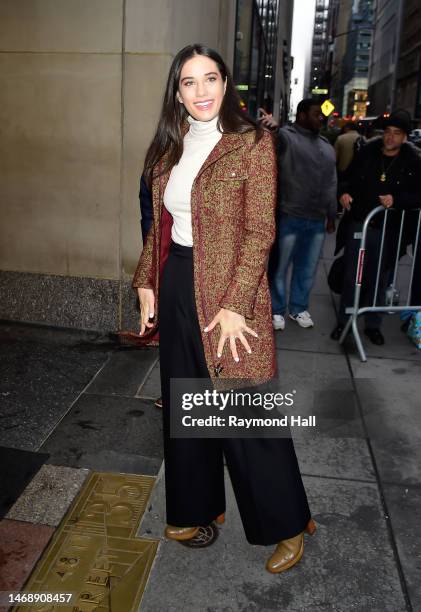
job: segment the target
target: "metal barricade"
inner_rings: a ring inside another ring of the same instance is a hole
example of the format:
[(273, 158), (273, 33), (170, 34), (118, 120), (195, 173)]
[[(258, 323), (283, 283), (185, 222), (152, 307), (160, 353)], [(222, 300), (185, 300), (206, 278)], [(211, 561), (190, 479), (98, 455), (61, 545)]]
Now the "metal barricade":
[[(358, 316), (367, 312), (383, 312), (391, 314), (407, 310), (416, 311), (421, 311), (421, 305), (410, 305), (411, 294), (414, 280), (414, 271), (417, 258), (421, 258), (421, 253), (416, 253), (420, 243), (421, 223), (421, 209), (402, 212), (398, 241), (394, 260), (392, 288), (396, 289), (401, 246), (405, 217), (408, 212), (418, 213), (415, 241), (413, 245), (413, 259), (410, 274), (409, 286), (405, 305), (386, 304), (382, 305), (377, 304), (379, 284), (383, 265), (382, 259), (384, 251), (387, 221), (390, 214), (399, 214), (394, 208), (389, 209), (379, 206), (372, 210), (364, 221), (361, 236), (355, 282), (354, 305), (346, 309), (346, 313), (350, 315), (339, 340), (342, 345), (351, 327), (361, 360), (366, 363), (367, 357), (360, 336), (357, 323)], [(371, 220), (380, 212), (384, 213), (384, 218), (381, 233), (381, 239), (373, 303), (371, 306), (360, 307), (361, 290), (364, 268), (364, 262), (366, 250), (367, 234)]]

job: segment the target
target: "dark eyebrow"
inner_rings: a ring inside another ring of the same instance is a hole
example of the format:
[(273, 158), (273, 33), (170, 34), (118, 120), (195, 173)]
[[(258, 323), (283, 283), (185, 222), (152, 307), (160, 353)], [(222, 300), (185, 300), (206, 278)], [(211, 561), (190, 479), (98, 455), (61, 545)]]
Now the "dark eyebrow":
[[(214, 71), (206, 73), (205, 73), (204, 77), (205, 76), (215, 75), (218, 76), (218, 73)], [(181, 80), (182, 83), (185, 80), (194, 79), (194, 77), (190, 76), (186, 77), (183, 77)]]

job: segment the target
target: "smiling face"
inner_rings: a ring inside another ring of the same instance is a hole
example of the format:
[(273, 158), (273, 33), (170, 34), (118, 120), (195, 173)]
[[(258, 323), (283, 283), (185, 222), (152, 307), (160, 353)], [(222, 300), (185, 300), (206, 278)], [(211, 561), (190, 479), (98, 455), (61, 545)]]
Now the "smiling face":
[(216, 63), (208, 57), (203, 55), (196, 55), (184, 63), (181, 71), (177, 96), (178, 101), (184, 105), (188, 113), (195, 119), (201, 121), (209, 121), (215, 118), (219, 114), (226, 88), (226, 84), (223, 80)]

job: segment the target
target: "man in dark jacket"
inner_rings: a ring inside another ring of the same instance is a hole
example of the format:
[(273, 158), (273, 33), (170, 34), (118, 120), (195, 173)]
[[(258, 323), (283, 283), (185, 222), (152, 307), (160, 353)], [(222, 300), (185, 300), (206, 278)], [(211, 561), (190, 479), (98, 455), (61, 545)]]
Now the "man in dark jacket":
[[(346, 174), (346, 178), (340, 186), (340, 203), (347, 212), (343, 220), (345, 227), (338, 233), (344, 237), (345, 259), (344, 288), (342, 293), (338, 318), (338, 324), (331, 334), (332, 339), (339, 339), (347, 320), (346, 308), (353, 306), (357, 260), (360, 242), (358, 236), (361, 232), (364, 220), (373, 209), (380, 205), (400, 211), (421, 206), (421, 160), (407, 140), (407, 136), (411, 128), (410, 116), (404, 111), (396, 111), (385, 121), (383, 138), (374, 141), (366, 145), (353, 161)], [(381, 242), (383, 215), (378, 214), (373, 219), (368, 229), (360, 303), (363, 306), (373, 305)], [(385, 247), (379, 279), (377, 305), (383, 305), (389, 265), (388, 251), (393, 253), (397, 246), (397, 235), (396, 228), (400, 226), (401, 217), (400, 213), (393, 213), (387, 228)], [(376, 312), (367, 312), (365, 316), (365, 333), (374, 345), (384, 345), (384, 338), (380, 330), (382, 315)]]

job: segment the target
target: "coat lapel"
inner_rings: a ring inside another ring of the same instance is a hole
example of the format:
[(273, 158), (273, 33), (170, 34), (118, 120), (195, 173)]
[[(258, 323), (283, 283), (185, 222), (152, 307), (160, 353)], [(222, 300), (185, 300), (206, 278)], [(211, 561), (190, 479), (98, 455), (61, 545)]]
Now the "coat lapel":
[[(226, 154), (240, 147), (245, 143), (240, 133), (223, 133), (222, 137), (211, 152), (200, 169), (197, 176), (198, 176), (210, 166)], [(189, 129), (189, 124), (186, 119), (181, 128), (183, 139)], [(168, 182), (168, 177), (165, 184)]]
[[(237, 133), (224, 133), (207, 158), (201, 167), (196, 178), (200, 176), (208, 167), (218, 161), (220, 158), (234, 150), (239, 148), (244, 145), (244, 140), (241, 134)], [(156, 218), (160, 218), (165, 190), (171, 173), (171, 169), (166, 172), (157, 178), (159, 186), (159, 199), (157, 212), (159, 216)], [(188, 124), (187, 123), (182, 127), (183, 136), (188, 130)], [(165, 155), (161, 160), (160, 165), (163, 164), (165, 160)]]
[[(154, 214), (158, 224), (159, 225), (161, 217), (163, 203), (165, 190), (172, 170), (169, 170), (164, 173), (155, 177), (153, 187), (153, 204)], [(159, 169), (160, 171), (165, 160), (165, 155), (159, 163)]]
[(206, 159), (204, 163), (200, 169), (197, 176), (200, 176), (209, 166), (213, 164), (226, 154), (244, 145), (244, 140), (241, 134), (235, 133), (236, 134), (224, 133), (219, 141)]

